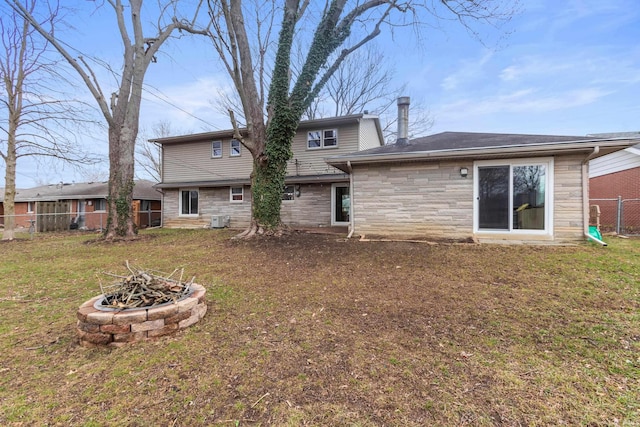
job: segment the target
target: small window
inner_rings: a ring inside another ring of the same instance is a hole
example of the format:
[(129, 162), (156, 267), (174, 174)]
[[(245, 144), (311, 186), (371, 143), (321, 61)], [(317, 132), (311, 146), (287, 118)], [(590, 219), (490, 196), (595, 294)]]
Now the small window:
[(198, 202), (199, 194), (198, 190), (182, 190), (180, 197), (180, 215), (198, 215)]
[(230, 156), (240, 156), (241, 154), (241, 144), (239, 140), (231, 140), (230, 149)]
[(233, 202), (242, 202), (243, 200), (243, 187), (231, 187), (230, 190), (230, 201)]
[(321, 148), (321, 132), (319, 131), (312, 131), (308, 132), (308, 148), (311, 149), (317, 148)]
[(94, 202), (94, 211), (106, 211), (106, 199), (96, 199)]
[(282, 201), (290, 201), (294, 200), (294, 196), (295, 188), (293, 185), (287, 185), (286, 187), (285, 185), (282, 195)]
[(323, 131), (323, 143), (324, 147), (330, 147), (337, 146), (337, 131), (335, 130), (327, 130)]
[(222, 156), (222, 141), (213, 141), (212, 144), (212, 158), (221, 158)]
[(27, 212), (29, 213), (33, 213), (34, 211), (34, 209), (33, 202), (27, 202)]
[(337, 129), (327, 129), (329, 130), (316, 131), (312, 131), (308, 132), (307, 141), (308, 149), (316, 149), (334, 147), (338, 145), (337, 133)]

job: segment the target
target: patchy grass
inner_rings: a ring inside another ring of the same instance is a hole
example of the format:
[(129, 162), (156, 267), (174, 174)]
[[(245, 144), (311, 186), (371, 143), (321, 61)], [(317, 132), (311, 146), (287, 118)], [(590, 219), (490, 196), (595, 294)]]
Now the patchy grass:
[[(610, 246), (539, 247), (460, 244), (431, 246), (411, 243), (345, 241), (337, 237), (302, 234), (245, 242), (231, 242), (229, 231), (156, 230), (131, 243), (104, 244), (87, 235), (43, 235), (0, 244), (0, 349), (0, 425), (78, 425), (82, 426), (304, 425), (403, 426), (442, 425), (533, 425), (640, 426), (640, 240), (611, 239)], [(209, 311), (202, 322), (174, 336), (117, 349), (85, 349), (76, 345), (75, 330), (77, 306), (99, 292), (99, 281), (110, 282), (102, 271), (121, 272), (124, 260), (145, 268), (170, 271), (179, 266), (207, 288)]]

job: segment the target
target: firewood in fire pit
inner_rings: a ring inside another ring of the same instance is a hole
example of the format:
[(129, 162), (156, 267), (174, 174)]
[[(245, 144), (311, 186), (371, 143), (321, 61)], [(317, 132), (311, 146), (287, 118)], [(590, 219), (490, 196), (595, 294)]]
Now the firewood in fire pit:
[(104, 298), (102, 305), (108, 308), (123, 309), (132, 308), (151, 307), (166, 303), (175, 303), (189, 294), (191, 285), (195, 281), (195, 276), (188, 282), (181, 281), (185, 270), (181, 268), (180, 279), (171, 278), (180, 270), (176, 269), (169, 275), (133, 267), (126, 261), (126, 266), (130, 274), (125, 277), (110, 273), (104, 273), (110, 276), (120, 279), (112, 285), (104, 287), (100, 285)]

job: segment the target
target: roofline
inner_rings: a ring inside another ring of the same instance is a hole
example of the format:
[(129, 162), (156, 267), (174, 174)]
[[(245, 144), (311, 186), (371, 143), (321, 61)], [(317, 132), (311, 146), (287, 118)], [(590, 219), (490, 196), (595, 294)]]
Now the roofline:
[[(250, 178), (241, 178), (237, 179), (201, 181), (188, 181), (165, 183), (161, 183), (154, 185), (155, 188), (162, 189), (168, 189), (202, 187), (226, 187), (236, 185), (245, 185), (250, 186), (251, 182)], [(289, 176), (285, 177), (285, 184), (301, 184), (320, 183), (341, 182), (345, 182), (349, 180), (348, 174), (344, 173), (342, 174), (303, 175)]]
[(536, 155), (557, 154), (569, 152), (588, 152), (597, 146), (602, 147), (621, 147), (620, 141), (629, 141), (621, 149), (627, 148), (636, 144), (637, 140), (633, 141), (628, 138), (608, 138), (595, 140), (582, 140), (512, 145), (508, 146), (480, 147), (456, 149), (404, 152), (396, 153), (378, 153), (365, 155), (351, 154), (325, 158), (326, 163), (346, 172), (347, 161), (352, 164), (363, 163), (381, 163), (397, 161), (428, 160), (439, 160), (451, 158), (466, 158), (473, 157), (478, 158), (527, 154)]
[[(205, 140), (213, 140), (225, 138), (232, 138), (234, 134), (234, 129), (223, 130), (168, 137), (149, 139), (148, 142), (160, 144), (168, 144), (194, 142)], [(312, 128), (318, 126), (323, 126), (328, 124), (337, 125), (346, 123), (355, 122), (361, 119), (374, 119), (378, 122), (376, 126), (380, 128), (379, 134), (382, 134), (378, 116), (367, 114), (355, 114), (344, 116), (334, 117), (300, 121), (298, 127), (302, 129)], [(240, 128), (239, 130), (243, 137), (247, 135), (247, 128)]]

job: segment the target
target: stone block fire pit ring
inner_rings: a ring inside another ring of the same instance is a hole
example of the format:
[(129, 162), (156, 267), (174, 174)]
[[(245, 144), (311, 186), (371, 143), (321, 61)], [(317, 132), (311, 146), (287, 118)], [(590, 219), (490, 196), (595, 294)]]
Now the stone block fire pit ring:
[(77, 331), (80, 344), (86, 347), (107, 346), (120, 347), (132, 342), (152, 339), (173, 334), (196, 323), (203, 318), (207, 310), (205, 298), (206, 290), (203, 286), (193, 283), (187, 297), (176, 302), (155, 306), (121, 310), (99, 307), (104, 295), (99, 295), (87, 301), (81, 305), (77, 313)]

